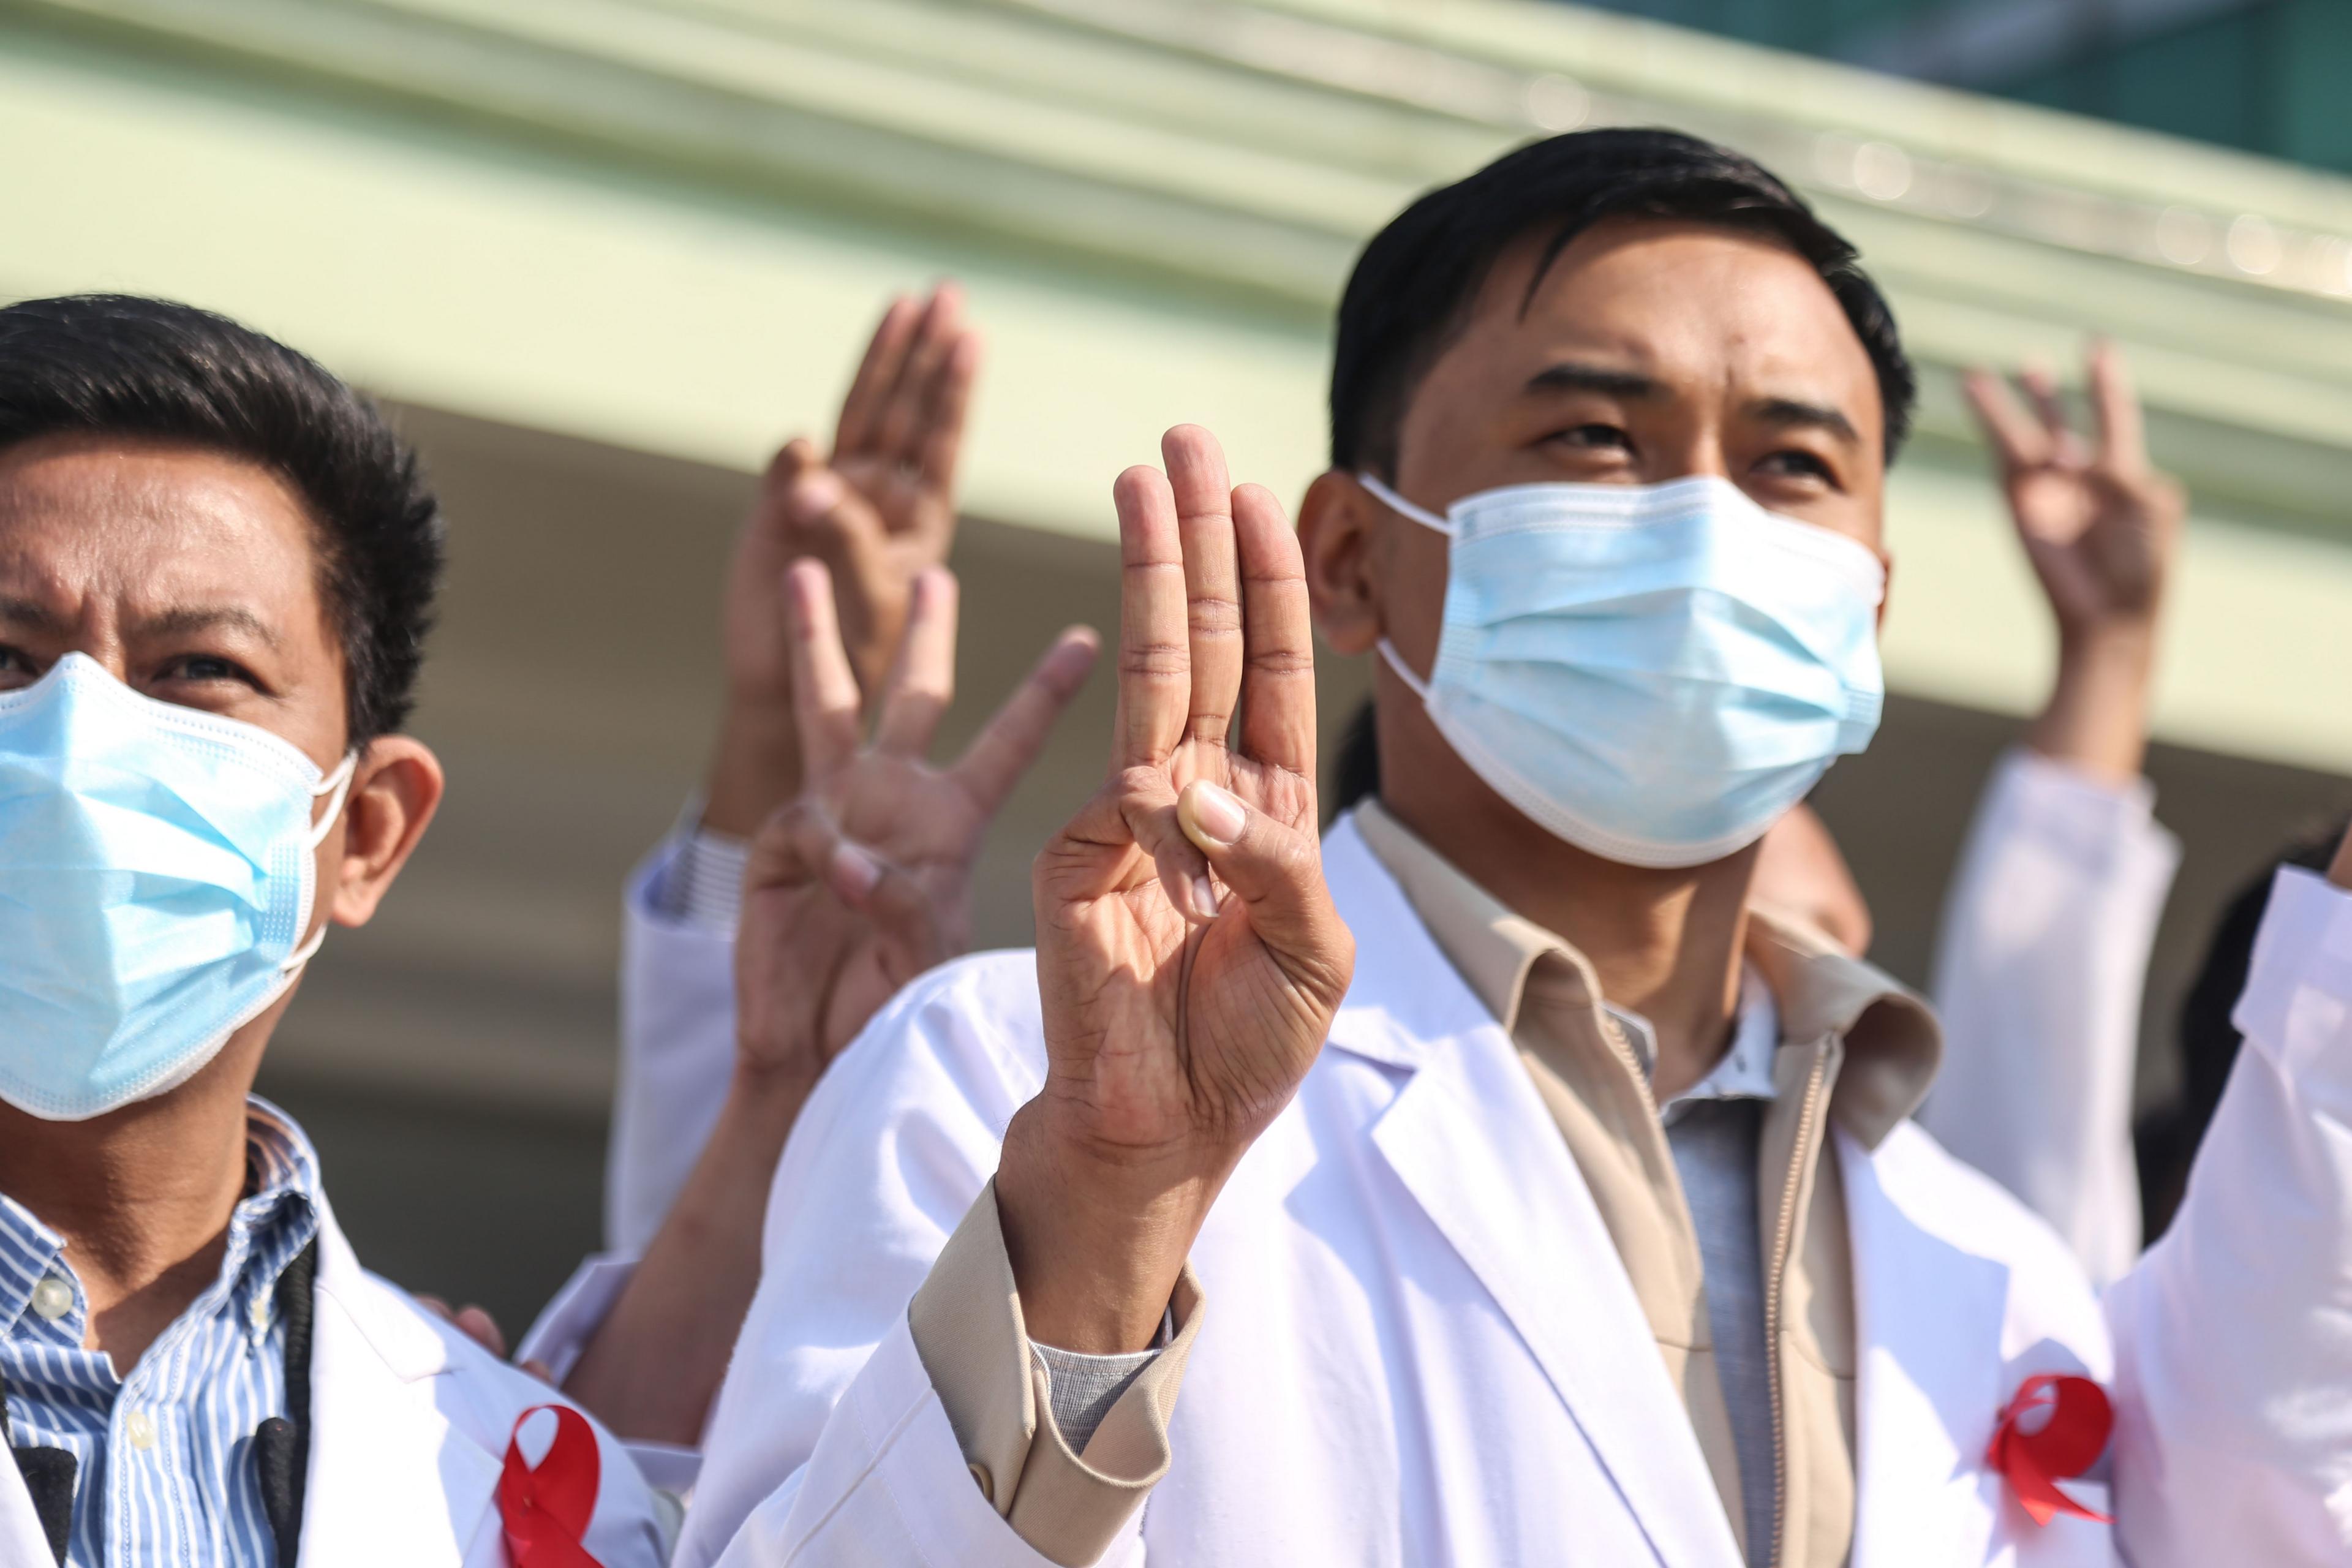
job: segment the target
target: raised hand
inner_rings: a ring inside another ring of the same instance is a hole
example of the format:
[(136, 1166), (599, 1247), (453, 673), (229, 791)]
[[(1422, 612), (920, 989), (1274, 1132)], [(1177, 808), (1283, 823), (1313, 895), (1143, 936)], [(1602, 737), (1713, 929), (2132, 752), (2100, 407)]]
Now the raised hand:
[(1048, 1079), (1009, 1128), (996, 1193), (1032, 1337), (1072, 1350), (1135, 1350), (1157, 1325), (1192, 1239), (1234, 1163), (1286, 1103), (1315, 1058), (1352, 973), (1353, 942), (1322, 880), (1318, 834), (1312, 651), (1307, 595), (1299, 548), (1278, 503), (1261, 487), (1231, 487), (1221, 450), (1206, 430), (1180, 426), (1162, 441), (1167, 471), (1131, 468), (1117, 481), (1123, 582), (1117, 718), (1108, 782), (1039, 855), (1032, 875)]
[(704, 821), (718, 830), (746, 837), (799, 784), (791, 638), (777, 612), (775, 585), (791, 561), (814, 557), (831, 569), (848, 658), (863, 692), (877, 692), (904, 626), (915, 576), (946, 561), (957, 518), (953, 482), (981, 345), (964, 318), (961, 293), (951, 284), (941, 284), (925, 300), (895, 300), (879, 322), (843, 404), (830, 459), (804, 437), (788, 442), (772, 460), (730, 563), (721, 620), (729, 691), (727, 720), (709, 785)]
[(814, 1079), (896, 991), (923, 971), (964, 951), (969, 936), (971, 873), (987, 827), (1092, 667), (1097, 638), (1087, 627), (1066, 629), (954, 765), (940, 769), (925, 759), (935, 728), (952, 700), (957, 603), (954, 578), (938, 567), (912, 578), (909, 613), (871, 739), (839, 624), (828, 569), (814, 560), (791, 566), (784, 582), (803, 777), (799, 795), (773, 814), (752, 844), (737, 952), (739, 1051), (745, 1064)]
[(2187, 498), (2179, 484), (2148, 462), (2138, 402), (2115, 349), (2102, 342), (2090, 350), (2087, 369), (2095, 428), (2090, 439), (2072, 428), (2049, 373), (2029, 368), (2020, 378), (2034, 407), (2030, 414), (2000, 378), (1979, 369), (1967, 376), (1964, 387), (1994, 453), (2018, 536), (2052, 608), (2059, 629), (2061, 666), (2049, 708), (2028, 738), (2038, 750), (2117, 780), (2137, 775), (2145, 749), (2147, 710), (2162, 602), (2183, 529)]
[(2151, 622), (2158, 612), (2185, 514), (2185, 495), (2177, 482), (2150, 466), (2145, 447), (2139, 405), (2113, 346), (2101, 342), (2092, 347), (2087, 360), (2096, 439), (2087, 440), (2071, 426), (2049, 372), (2030, 367), (2020, 377), (2035, 407), (2029, 415), (2000, 379), (1980, 369), (1968, 375), (1965, 389), (2000, 462), (2001, 482), (2022, 544), (2063, 629), (2079, 633), (2115, 622)]

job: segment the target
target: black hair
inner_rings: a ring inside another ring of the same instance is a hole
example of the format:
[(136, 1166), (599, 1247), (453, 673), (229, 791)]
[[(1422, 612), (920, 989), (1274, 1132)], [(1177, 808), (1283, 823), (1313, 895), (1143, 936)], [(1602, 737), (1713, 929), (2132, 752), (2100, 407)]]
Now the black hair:
[(276, 474), (303, 499), (314, 526), (322, 597), (343, 655), (348, 739), (353, 747), (400, 727), (409, 715), (445, 555), (441, 512), (416, 460), (373, 403), (307, 356), (218, 314), (171, 301), (129, 296), (85, 295), (24, 301), (0, 309), (0, 448), (49, 435), (79, 434), (182, 444), (246, 459)]
[(2287, 866), (2325, 872), (2352, 822), (2340, 820), (2333, 827), (2300, 839), (2235, 893), (2217, 924), (2203, 962), (2183, 1002), (2178, 1025), (2182, 1081), (2174, 1098), (2141, 1117), (2134, 1131), (2147, 1242), (2152, 1244), (2168, 1227), (2182, 1198), (2195, 1154), (2219, 1107), (2243, 1041), (2231, 1017), (2249, 979), (2253, 948), (2279, 869)]
[(1830, 288), (1873, 363), (1884, 411), (1885, 458), (1892, 462), (1910, 427), (1916, 382), (1886, 301), (1858, 263), (1858, 252), (1781, 181), (1742, 154), (1674, 131), (1612, 128), (1562, 134), (1520, 147), (1465, 179), (1423, 195), (1373, 237), (1359, 258), (1339, 306), (1330, 393), (1331, 466), (1393, 477), (1397, 430), (1418, 383), (1456, 332), (1493, 264), (1506, 248), (1534, 231), (1547, 235), (1535, 279), (1538, 281), (1574, 237), (1608, 218), (1643, 217), (1696, 221), (1775, 236), (1811, 265)]

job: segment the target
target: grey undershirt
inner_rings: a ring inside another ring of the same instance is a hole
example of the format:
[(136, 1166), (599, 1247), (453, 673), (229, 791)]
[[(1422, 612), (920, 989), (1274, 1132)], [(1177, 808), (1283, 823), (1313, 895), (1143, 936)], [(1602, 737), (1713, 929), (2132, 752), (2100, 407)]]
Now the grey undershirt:
[(1741, 1098), (1680, 1102), (1666, 1123), (1666, 1135), (1688, 1205), (1700, 1254), (1717, 1369), (1729, 1420), (1738, 1468), (1749, 1568), (1761, 1568), (1770, 1561), (1776, 1507), (1776, 1456), (1771, 1416), (1771, 1374), (1766, 1336), (1759, 1197), (1759, 1155), (1765, 1101)]
[(1032, 1343), (1049, 1373), (1051, 1419), (1073, 1454), (1082, 1457), (1089, 1441), (1117, 1400), (1158, 1355), (1157, 1349), (1125, 1354), (1092, 1355)]

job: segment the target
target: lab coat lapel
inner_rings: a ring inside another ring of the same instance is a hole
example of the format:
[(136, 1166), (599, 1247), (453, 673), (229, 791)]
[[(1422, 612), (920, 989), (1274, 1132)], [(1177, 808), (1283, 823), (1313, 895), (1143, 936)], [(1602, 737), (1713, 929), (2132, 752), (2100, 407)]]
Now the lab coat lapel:
[(4, 1451), (0, 1451), (0, 1563), (36, 1568), (54, 1563), (41, 1523), (14, 1460)]
[(1834, 1133), (1847, 1201), (1859, 1343), (1857, 1397), (1857, 1510), (1852, 1568), (1912, 1568), (1916, 1565), (1979, 1563), (1985, 1561), (1999, 1501), (1980, 1460), (2002, 1371), (2001, 1337), (2009, 1278), (2003, 1264), (1961, 1250), (1916, 1222), (1904, 1208), (1898, 1157), (1877, 1161), (1842, 1129)]
[(1502, 1310), (1575, 1421), (1665, 1564), (1736, 1564), (1736, 1546), (1688, 1419), (1589, 1191), (1509, 1039), (1446, 961), (1351, 823), (1343, 820), (1325, 841), (1325, 868), (1339, 910), (1357, 936), (1356, 983), (1332, 1029), (1332, 1047), (1412, 1069), (1412, 1075), (1373, 1129), (1374, 1144), (1412, 1198)]
[(322, 1202), (313, 1333), (310, 1447), (300, 1556), (303, 1564), (400, 1563), (413, 1568), (504, 1564), (499, 1527), (490, 1509), (502, 1456), (488, 1449), (464, 1373), (453, 1367), (439, 1334), (392, 1291), (364, 1274)]

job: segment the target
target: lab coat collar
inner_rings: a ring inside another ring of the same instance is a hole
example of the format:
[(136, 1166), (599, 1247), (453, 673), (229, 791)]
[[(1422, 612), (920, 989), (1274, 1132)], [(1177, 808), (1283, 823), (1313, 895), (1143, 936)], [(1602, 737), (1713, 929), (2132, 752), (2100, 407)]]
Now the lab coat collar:
[(454, 1564), (480, 1559), (475, 1543), (499, 1530), (491, 1508), (508, 1433), (497, 1431), (472, 1378), (453, 1361), (448, 1344), (414, 1305), (362, 1269), (322, 1198), (313, 1331), (310, 1446), (301, 1549), (302, 1563), (385, 1563)]
[(1373, 1129), (1372, 1142), (1414, 1200), (1499, 1307), (1612, 1475), (1664, 1563), (1675, 1568), (1724, 1568), (1738, 1562), (1737, 1548), (1721, 1509), (1690, 1505), (1716, 1494), (1705, 1460), (1622, 1267), (1601, 1270), (1593, 1262), (1617, 1256), (1588, 1190), (1507, 1035), (1448, 963), (1350, 821), (1341, 820), (1324, 841), (1325, 876), (1358, 943), (1355, 984), (1332, 1025), (1331, 1047), (1411, 1074)]
[[(424, 1565), (503, 1563), (492, 1503), (507, 1440), (473, 1381), (453, 1362), (446, 1341), (404, 1298), (362, 1271), (322, 1196), (314, 1305), (310, 1452), (300, 1559), (304, 1564), (381, 1563)], [(39, 1564), (52, 1560), (16, 1465), (0, 1462), (0, 1563)]]

